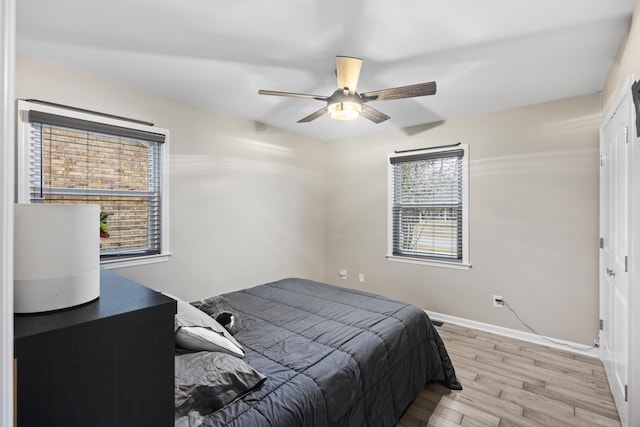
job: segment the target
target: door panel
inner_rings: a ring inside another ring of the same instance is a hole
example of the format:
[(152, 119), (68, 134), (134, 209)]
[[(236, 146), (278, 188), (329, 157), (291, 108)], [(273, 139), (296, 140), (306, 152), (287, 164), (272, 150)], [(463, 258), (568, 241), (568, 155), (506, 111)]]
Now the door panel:
[(601, 357), (604, 363), (612, 393), (622, 422), (626, 425), (628, 406), (626, 399), (626, 388), (629, 376), (629, 332), (628, 289), (629, 277), (627, 263), (629, 252), (629, 182), (630, 178), (628, 137), (630, 118), (630, 98), (626, 95), (603, 129), (601, 140), (601, 174), (600, 188), (601, 236), (603, 240), (600, 261), (600, 305), (603, 328), (600, 339), (601, 345)]

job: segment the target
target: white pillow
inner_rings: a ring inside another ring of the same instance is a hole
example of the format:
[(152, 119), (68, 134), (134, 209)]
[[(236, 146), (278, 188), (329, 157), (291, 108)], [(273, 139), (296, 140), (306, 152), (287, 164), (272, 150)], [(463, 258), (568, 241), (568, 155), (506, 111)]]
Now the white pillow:
[(164, 294), (177, 301), (177, 313), (175, 316), (175, 336), (176, 342), (179, 346), (189, 350), (200, 351), (217, 351), (231, 354), (240, 358), (244, 357), (244, 351), (242, 347), (228, 331), (214, 319), (190, 304), (172, 295)]
[(176, 343), (186, 349), (198, 351), (206, 350), (227, 353), (240, 358), (244, 357), (243, 349), (227, 338), (223, 334), (204, 327), (196, 326), (186, 327), (182, 326), (176, 334)]

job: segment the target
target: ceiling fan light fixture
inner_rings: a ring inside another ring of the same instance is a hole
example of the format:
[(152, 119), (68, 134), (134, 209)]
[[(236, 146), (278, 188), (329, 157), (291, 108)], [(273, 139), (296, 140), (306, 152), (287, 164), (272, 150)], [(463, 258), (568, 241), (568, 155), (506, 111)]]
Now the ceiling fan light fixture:
[(346, 101), (341, 102), (336, 102), (328, 105), (327, 110), (331, 118), (337, 120), (351, 120), (356, 119), (360, 115), (362, 108), (362, 104), (356, 102)]

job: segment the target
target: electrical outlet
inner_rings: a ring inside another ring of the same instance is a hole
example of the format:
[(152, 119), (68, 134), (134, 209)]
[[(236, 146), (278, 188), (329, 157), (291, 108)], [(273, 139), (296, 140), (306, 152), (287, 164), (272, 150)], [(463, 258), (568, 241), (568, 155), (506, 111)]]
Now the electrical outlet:
[(492, 300), (494, 309), (495, 308), (502, 308), (504, 307), (504, 303), (503, 299), (501, 295), (493, 295)]
[(339, 277), (344, 280), (348, 279), (347, 278), (347, 270), (345, 269), (340, 269), (339, 272)]
[(365, 281), (365, 277), (363, 273), (359, 273), (358, 278), (358, 279), (360, 283), (364, 283)]

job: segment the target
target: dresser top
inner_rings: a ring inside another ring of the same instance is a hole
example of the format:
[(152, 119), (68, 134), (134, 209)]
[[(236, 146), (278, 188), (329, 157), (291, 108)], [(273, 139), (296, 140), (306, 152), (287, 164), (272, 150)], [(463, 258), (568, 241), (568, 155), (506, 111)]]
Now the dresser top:
[(47, 313), (35, 314), (18, 314), (14, 316), (14, 339), (19, 339), (70, 327), (89, 322), (108, 318), (140, 310), (164, 306), (176, 313), (176, 302), (162, 294), (123, 277), (109, 270), (101, 269), (100, 274), (100, 297), (93, 301), (79, 306)]

